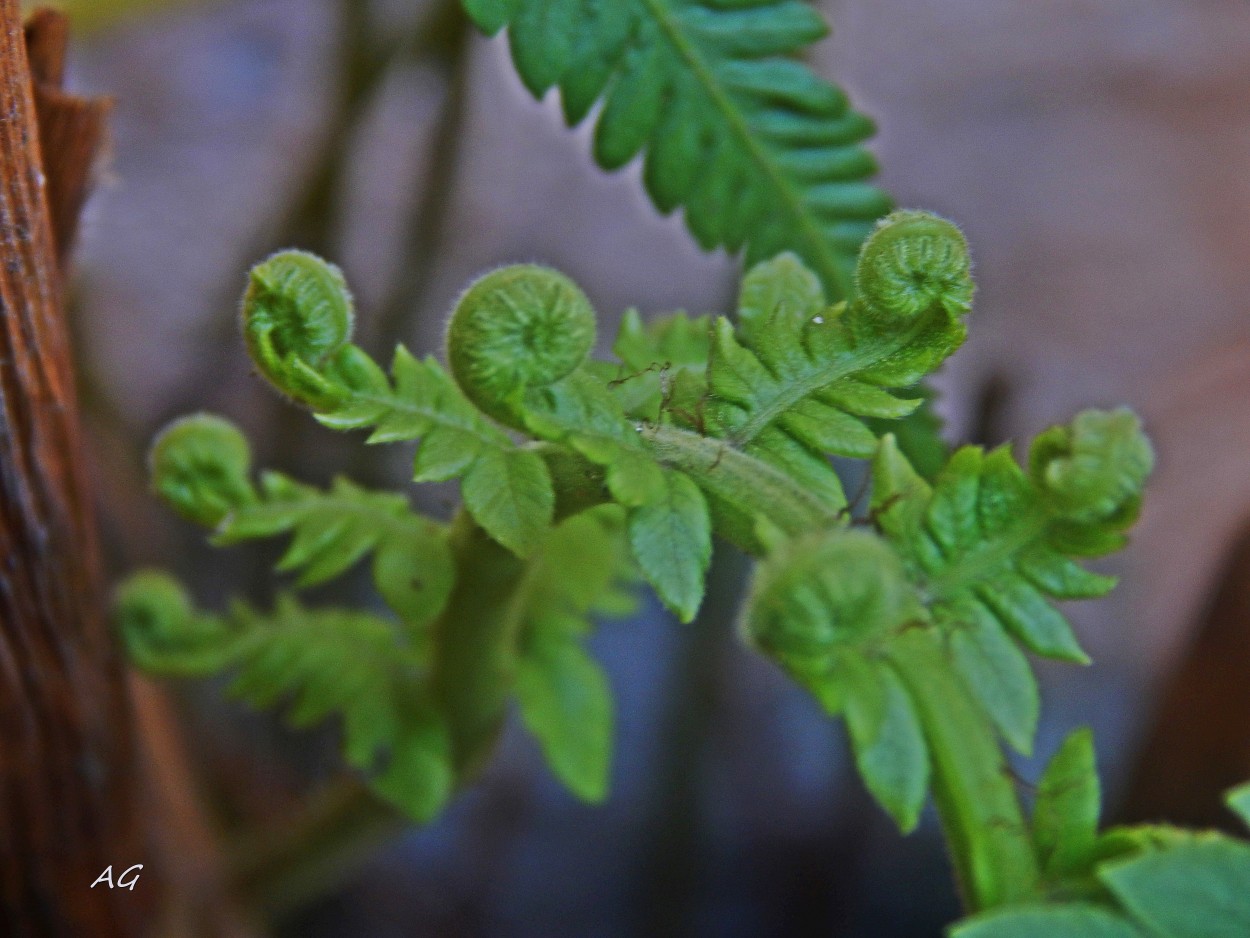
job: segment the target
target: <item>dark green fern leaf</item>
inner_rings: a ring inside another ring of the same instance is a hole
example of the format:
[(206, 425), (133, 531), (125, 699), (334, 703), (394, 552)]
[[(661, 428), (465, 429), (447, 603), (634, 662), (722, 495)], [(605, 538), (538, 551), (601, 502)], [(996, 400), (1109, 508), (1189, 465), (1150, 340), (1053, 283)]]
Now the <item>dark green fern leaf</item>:
[(514, 61), (524, 84), (537, 96), (558, 85), (568, 123), (577, 124), (602, 100), (595, 132), (594, 155), (602, 167), (614, 170), (644, 152), (644, 181), (654, 203), (664, 213), (683, 207), (690, 230), (704, 248), (745, 249), (748, 265), (791, 250), (816, 271), (830, 296), (848, 296), (853, 259), (872, 222), (891, 208), (885, 193), (866, 182), (876, 171), (875, 161), (861, 144), (875, 132), (871, 121), (851, 109), (844, 94), (794, 58), (828, 31), (817, 11), (796, 0), (723, 3), (710, 0), (623, 0), (616, 2), (529, 0), (464, 0), (469, 15), (488, 34), (508, 25)]

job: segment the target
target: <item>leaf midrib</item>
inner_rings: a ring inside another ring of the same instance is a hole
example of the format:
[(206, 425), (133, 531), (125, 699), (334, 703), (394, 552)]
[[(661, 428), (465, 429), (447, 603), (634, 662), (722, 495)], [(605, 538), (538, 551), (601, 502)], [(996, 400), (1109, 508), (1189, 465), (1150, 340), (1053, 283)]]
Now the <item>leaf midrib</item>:
[(663, 0), (643, 0), (643, 4), (670, 45), (685, 64), (736, 136), (740, 144), (780, 197), (780, 201), (815, 252), (807, 258), (819, 264), (826, 287), (836, 289), (838, 299), (849, 295), (848, 278), (821, 226), (805, 208), (801, 196), (796, 192), (779, 165), (771, 159), (763, 146), (757, 141), (740, 109), (736, 107), (731, 96), (723, 87), (695, 45), (683, 32), (677, 18)]
[(910, 343), (930, 325), (931, 313), (917, 316), (909, 329), (896, 335), (891, 341), (883, 344), (872, 343), (794, 379), (780, 383), (779, 391), (763, 407), (753, 408), (751, 417), (737, 430), (731, 434), (731, 443), (740, 447), (749, 444), (764, 430), (797, 404), (818, 390), (854, 374), (889, 357)]

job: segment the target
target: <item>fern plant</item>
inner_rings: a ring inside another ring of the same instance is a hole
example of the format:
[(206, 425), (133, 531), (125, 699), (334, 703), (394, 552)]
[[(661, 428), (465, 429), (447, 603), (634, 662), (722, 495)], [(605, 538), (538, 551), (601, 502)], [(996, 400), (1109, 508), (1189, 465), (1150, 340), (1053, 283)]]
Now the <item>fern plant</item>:
[[(404, 495), (366, 490), (342, 478), (325, 491), (271, 471), (253, 476), (247, 440), (223, 418), (197, 414), (167, 427), (152, 447), (153, 488), (182, 516), (209, 529), (216, 544), (290, 536), (277, 570), (295, 576), (295, 590), (330, 580), (367, 560), (380, 601), (371, 609), (308, 608), (286, 593), (267, 611), (236, 603), (223, 613), (202, 611), (168, 575), (139, 572), (118, 590), (117, 622), (134, 664), (154, 673), (187, 677), (234, 672), (233, 692), (258, 707), (283, 703), (296, 726), (340, 717), (345, 759), (385, 798), (418, 822), (433, 818), (490, 756), (512, 699), (555, 773), (581, 799), (607, 796), (613, 717), (608, 681), (583, 645), (596, 617), (628, 613), (640, 579), (683, 621), (697, 613), (715, 537), (738, 546), (758, 561), (741, 618), (742, 635), (845, 723), (862, 780), (904, 833), (914, 828), (928, 799), (937, 807), (969, 919), (950, 932), (959, 938), (1207, 936), (1250, 934), (1250, 847), (1227, 837), (1154, 827), (1098, 831), (1099, 795), (1091, 736), (1078, 730), (1049, 764), (1027, 813), (1003, 750), (1032, 751), (1039, 695), (1027, 654), (1082, 664), (1088, 660), (1054, 601), (1099, 597), (1114, 585), (1080, 563), (1119, 550), (1138, 512), (1154, 453), (1131, 411), (1087, 411), (1035, 438), (1021, 464), (1009, 448), (963, 447), (922, 475), (892, 432), (926, 400), (920, 383), (963, 344), (974, 292), (966, 241), (953, 223), (924, 212), (898, 211), (873, 224), (889, 202), (865, 181), (873, 165), (859, 145), (871, 126), (791, 56), (825, 27), (803, 3), (652, 0), (614, 4), (465, 0), (470, 15), (488, 32), (508, 25), (519, 73), (536, 94), (558, 85), (569, 121), (582, 120), (600, 98), (595, 155), (608, 168), (644, 152), (647, 188), (663, 211), (680, 206), (700, 243), (745, 249), (748, 264), (733, 317), (624, 317), (611, 361), (593, 359), (597, 315), (583, 291), (563, 274), (537, 265), (506, 266), (483, 275), (462, 294), (448, 322), (444, 364), (398, 347), (387, 368), (352, 343), (353, 302), (339, 270), (309, 253), (283, 251), (252, 269), (242, 304), (241, 330), (257, 371), (329, 429), (366, 432), (368, 444), (415, 443), (414, 480), (459, 482), (463, 503), (448, 524), (414, 514)], [(865, 505), (849, 500), (829, 456), (868, 461), (873, 482)], [(1230, 804), (1250, 819), (1250, 793), (1241, 790)]]

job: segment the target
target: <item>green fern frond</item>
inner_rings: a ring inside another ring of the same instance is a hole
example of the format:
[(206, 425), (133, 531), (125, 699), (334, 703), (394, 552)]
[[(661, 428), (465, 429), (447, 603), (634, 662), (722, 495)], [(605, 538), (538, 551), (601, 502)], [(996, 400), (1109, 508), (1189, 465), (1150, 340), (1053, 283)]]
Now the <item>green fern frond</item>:
[(843, 92), (818, 77), (795, 57), (828, 32), (818, 12), (796, 0), (758, 0), (728, 3), (705, 0), (633, 0), (619, 3), (553, 2), (546, 0), (464, 0), (469, 15), (488, 34), (508, 25), (514, 62), (525, 85), (537, 96), (558, 85), (567, 121), (576, 125), (602, 100), (595, 129), (594, 158), (606, 169), (618, 168), (643, 151), (645, 187), (662, 213), (684, 207), (687, 225), (703, 248), (745, 249), (748, 266), (787, 250), (796, 253), (816, 272), (833, 298), (849, 296), (851, 266), (871, 223), (891, 208), (885, 193), (866, 182), (876, 171), (875, 159), (860, 145), (875, 131), (871, 121), (851, 109)]
[(627, 615), (634, 607), (634, 596), (626, 587), (634, 577), (619, 515), (607, 508), (581, 514), (558, 525), (547, 538), (528, 578), (517, 645), (516, 691), (522, 720), (539, 742), (553, 772), (581, 799), (598, 803), (606, 797), (610, 772), (614, 718), (611, 692), (605, 673), (582, 646), (595, 617)]
[(305, 587), (322, 583), (340, 575), (372, 552), (373, 581), (388, 605), (413, 631), (414, 636), (444, 609), (454, 581), (454, 567), (445, 527), (412, 512), (407, 499), (401, 495), (366, 490), (343, 478), (336, 479), (328, 492), (321, 491), (273, 471), (261, 475), (258, 501), (230, 512), (217, 530), (212, 542), (221, 546), (292, 533), (291, 543), (275, 569), (281, 572), (298, 572), (298, 586)]
[(1113, 587), (1114, 579), (1089, 572), (1069, 558), (1075, 554), (1107, 553), (1123, 546), (1123, 531), (1133, 520), (1152, 457), (1135, 415), (1124, 411), (1082, 413), (1069, 425), (1040, 435), (1032, 449), (1030, 473), (1025, 474), (1005, 447), (986, 454), (980, 447), (965, 447), (956, 452), (931, 487), (909, 465), (888, 435), (874, 462), (872, 505), (875, 522), (906, 559), (913, 579), (923, 586), (933, 618), (948, 634), (954, 662), (1010, 743), (1022, 752), (1029, 752), (1038, 712), (1036, 685), (1024, 656), (1012, 640), (1041, 656), (1079, 662), (1087, 661), (1067, 620), (1049, 601), (1100, 597)]
[(237, 672), (229, 692), (257, 708), (269, 708), (285, 701), (288, 723), (297, 728), (311, 727), (337, 714), (342, 720), (344, 757), (348, 763), (370, 775), (377, 790), (418, 820), (428, 820), (449, 798), (453, 784), (446, 729), (428, 699), (420, 654), (406, 644), (390, 623), (364, 612), (341, 609), (304, 609), (292, 597), (280, 597), (271, 613), (263, 614), (239, 602), (224, 616), (198, 612), (176, 582), (158, 572), (136, 574), (118, 589), (117, 621), (132, 660), (150, 673), (200, 677), (226, 670)]
[(452, 587), (455, 572), (445, 527), (414, 513), (403, 495), (368, 491), (340, 477), (326, 493), (275, 472), (262, 473), (258, 489), (251, 481), (250, 451), (241, 433), (231, 423), (215, 415), (199, 414), (173, 422), (154, 441), (150, 462), (153, 488), (182, 515), (215, 530), (214, 544), (225, 545), (291, 533), (292, 541), (276, 568), (283, 572), (299, 572), (298, 586), (321, 584), (344, 573), (371, 552), (373, 579), (382, 597), (409, 627), (414, 638), (444, 609)]
[(420, 440), (414, 464), (414, 481), (445, 481), (459, 478), (466, 509), (497, 541), (522, 556), (532, 549), (553, 518), (554, 494), (549, 474), (540, 457), (519, 447), (478, 412), (434, 359), (417, 360), (401, 346), (395, 352), (390, 381), (377, 369), (371, 369), (368, 385), (359, 384), (347, 391), (339, 403), (316, 414), (319, 423), (336, 430), (370, 429), (369, 444)]

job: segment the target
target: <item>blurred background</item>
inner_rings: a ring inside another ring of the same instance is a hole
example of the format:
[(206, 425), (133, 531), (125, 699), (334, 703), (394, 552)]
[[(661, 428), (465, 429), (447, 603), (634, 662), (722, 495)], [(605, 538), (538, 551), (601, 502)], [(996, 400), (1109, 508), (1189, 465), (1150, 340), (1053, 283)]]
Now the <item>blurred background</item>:
[[(936, 381), (950, 440), (992, 443), (1025, 438), (1087, 406), (1131, 405), (1145, 416), (1160, 462), (1132, 548), (1104, 567), (1124, 579), (1110, 599), (1069, 609), (1096, 666), (1046, 668), (1038, 759), (1017, 765), (1025, 785), (1073, 725), (1095, 726), (1111, 817), (1223, 824), (1217, 792), (1250, 775), (1250, 15), (1243, 0), (828, 0), (835, 35), (816, 49), (815, 64), (878, 121), (881, 180), (901, 205), (941, 211), (968, 231), (980, 286), (970, 341)], [(555, 97), (535, 102), (515, 79), (504, 42), (472, 34), (453, 1), (425, 0), (84, 0), (65, 4), (79, 23), (70, 87), (115, 97), (112, 152), (83, 222), (73, 294), (74, 331), (112, 571), (156, 563), (176, 570), (209, 605), (237, 592), (264, 601), (272, 553), (211, 552), (147, 494), (146, 443), (165, 420), (196, 409), (224, 412), (249, 430), (260, 462), (320, 483), (345, 470), (366, 483), (400, 485), (410, 475), (406, 452), (363, 453), (359, 441), (322, 430), (252, 377), (233, 317), (247, 267), (279, 246), (314, 249), (342, 265), (357, 295), (362, 345), (383, 357), (395, 341), (434, 352), (455, 294), (483, 268), (526, 259), (555, 265), (582, 284), (601, 312), (607, 338), (624, 309), (726, 311), (734, 295), (736, 261), (697, 250), (678, 217), (659, 218), (643, 195), (635, 166), (609, 176), (593, 167), (586, 130), (565, 130)], [(904, 841), (859, 787), (840, 733), (809, 698), (737, 641), (731, 610), (748, 570), (726, 554), (712, 572), (717, 599), (692, 627), (678, 627), (649, 599), (636, 620), (604, 622), (593, 642), (619, 699), (613, 795), (603, 807), (580, 806), (544, 770), (536, 745), (514, 726), (485, 778), (431, 828), (398, 832), (292, 898), (273, 898), (270, 922), (216, 902), (185, 934), (337, 936), (934, 936), (959, 913), (934, 819)], [(281, 822), (338, 776), (333, 733), (296, 735), (221, 698), (218, 686), (182, 686), (140, 695), (167, 716), (168, 750), (184, 762), (188, 812), (200, 814), (209, 865), (237, 860), (240, 833)], [(435, 488), (411, 492), (424, 511), (448, 515), (454, 493)]]

